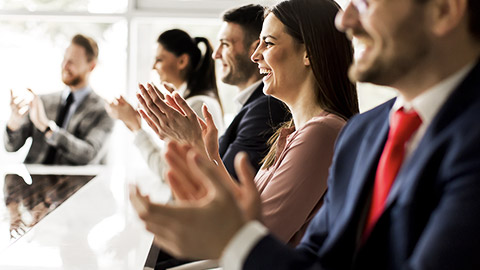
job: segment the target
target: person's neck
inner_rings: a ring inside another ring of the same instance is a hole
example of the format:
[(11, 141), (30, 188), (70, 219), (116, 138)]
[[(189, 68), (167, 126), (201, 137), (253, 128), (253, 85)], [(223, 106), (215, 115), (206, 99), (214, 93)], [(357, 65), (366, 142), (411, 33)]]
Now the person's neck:
[(320, 115), (324, 110), (320, 106), (317, 101), (313, 88), (315, 87), (313, 82), (306, 82), (303, 86), (298, 89), (296, 97), (293, 100), (285, 101), (291, 112), (296, 131), (302, 127), (310, 120), (314, 117)]
[(175, 80), (171, 82), (170, 83), (174, 85), (177, 90), (181, 88), (181, 86), (187, 81), (179, 79), (177, 80)]
[(478, 60), (480, 56), (480, 50), (477, 43), (475, 46), (467, 46), (473, 44), (463, 44), (463, 46), (459, 45), (454, 49), (446, 47), (435, 50), (423, 61), (413, 69), (408, 72), (401, 80), (392, 85), (392, 87), (397, 89), (400, 94), (409, 102), (443, 81), (474, 61)]
[(260, 80), (261, 80), (262, 77), (261, 76), (257, 76), (257, 74), (254, 75), (256, 76), (251, 76), (249, 79), (244, 82), (240, 83), (236, 85), (239, 91), (240, 92), (241, 92), (247, 88), (251, 85)]
[(75, 92), (86, 87), (87, 87), (88, 83), (89, 82), (85, 81), (83, 82), (73, 86), (69, 86), (69, 87), (71, 91), (71, 92)]

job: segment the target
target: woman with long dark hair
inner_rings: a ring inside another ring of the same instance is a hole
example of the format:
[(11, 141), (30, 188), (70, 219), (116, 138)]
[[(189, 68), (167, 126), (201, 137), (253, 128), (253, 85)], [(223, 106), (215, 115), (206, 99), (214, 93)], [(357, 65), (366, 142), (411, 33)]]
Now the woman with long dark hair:
[[(169, 91), (177, 90), (195, 112), (200, 116), (203, 104), (207, 106), (212, 114), (215, 125), (219, 125), (221, 130), (223, 130), (223, 113), (216, 83), (215, 70), (215, 64), (211, 56), (213, 49), (210, 43), (206, 38), (200, 37), (191, 38), (189, 34), (182, 30), (178, 29), (173, 29), (163, 32), (157, 39), (157, 49), (153, 68), (158, 74), (162, 83), (169, 83), (164, 87)], [(164, 165), (163, 159), (161, 155), (161, 148), (141, 127), (141, 118), (137, 111), (122, 97), (107, 105), (107, 110), (112, 117), (123, 121), (126, 126), (135, 134), (135, 138), (134, 142), (148, 163), (149, 167), (160, 176), (163, 175)], [(157, 87), (149, 83), (147, 88), (152, 88)], [(203, 53), (200, 44), (203, 44)], [(141, 85), (138, 87), (145, 87)]]
[[(309, 222), (321, 206), (327, 189), (328, 170), (332, 160), (336, 138), (347, 120), (358, 112), (358, 105), (356, 87), (348, 78), (348, 69), (353, 59), (353, 50), (351, 42), (335, 28), (334, 22), (336, 14), (341, 8), (332, 0), (287, 0), (276, 5), (267, 11), (260, 37), (260, 43), (250, 59), (258, 64), (259, 72), (263, 74), (264, 92), (281, 100), (288, 106), (292, 114), (292, 119), (280, 127), (272, 139), (271, 149), (255, 179), (256, 186), (260, 193), (262, 208), (262, 221), (271, 232), (281, 240), (293, 246), (299, 243)], [(180, 199), (190, 200), (202, 194), (202, 185), (194, 182), (195, 176), (189, 177), (185, 170), (188, 166), (179, 148), (172, 147), (167, 153), (167, 160), (170, 166), (169, 177), (174, 194)], [(210, 151), (214, 148), (205, 140), (208, 156), (213, 160), (220, 161), (218, 152)], [(189, 194), (189, 189), (195, 196), (181, 194)]]

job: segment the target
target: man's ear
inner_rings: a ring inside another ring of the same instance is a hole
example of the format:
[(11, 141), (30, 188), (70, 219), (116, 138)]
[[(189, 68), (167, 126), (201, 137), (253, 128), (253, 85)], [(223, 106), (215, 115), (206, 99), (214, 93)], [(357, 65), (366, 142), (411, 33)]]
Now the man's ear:
[(184, 70), (187, 67), (190, 60), (189, 56), (186, 52), (178, 57), (177, 66), (180, 70)]
[(467, 16), (466, 12), (468, 4), (468, 0), (433, 0), (427, 4), (431, 10), (430, 16), (432, 24), (432, 28), (431, 29), (434, 34), (438, 36), (445, 36), (462, 23), (462, 20), (466, 20)]
[(97, 60), (92, 60), (93, 61), (90, 61), (89, 66), (89, 70), (91, 73), (96, 66), (97, 62)]

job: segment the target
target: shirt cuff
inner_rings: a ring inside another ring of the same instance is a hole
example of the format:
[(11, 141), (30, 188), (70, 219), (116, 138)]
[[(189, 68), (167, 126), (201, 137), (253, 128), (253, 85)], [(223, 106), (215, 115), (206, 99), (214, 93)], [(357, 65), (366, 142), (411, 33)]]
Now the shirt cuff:
[(266, 227), (258, 221), (250, 221), (240, 229), (230, 241), (224, 251), (220, 260), (220, 265), (225, 269), (234, 270), (238, 270), (242, 269), (246, 259), (254, 247), (264, 236), (268, 234), (268, 231)]
[(48, 138), (46, 138), (47, 143), (51, 144), (49, 145), (54, 145), (56, 144), (56, 140), (58, 135), (58, 133), (60, 129), (56, 123), (54, 121), (50, 120), (48, 124), (48, 126), (52, 132), (52, 135)]

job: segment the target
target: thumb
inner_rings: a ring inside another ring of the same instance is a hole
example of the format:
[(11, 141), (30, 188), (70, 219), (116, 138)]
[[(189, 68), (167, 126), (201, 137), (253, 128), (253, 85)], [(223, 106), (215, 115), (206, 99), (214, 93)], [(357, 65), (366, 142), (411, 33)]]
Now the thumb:
[(240, 152), (235, 156), (234, 163), (235, 170), (239, 178), (240, 183), (248, 189), (246, 190), (257, 192), (257, 188), (255, 182), (254, 183), (255, 172), (254, 168), (250, 165), (250, 160), (249, 162), (248, 155), (244, 152)]
[(202, 112), (206, 122), (206, 124), (208, 128), (216, 130), (216, 128), (215, 124), (213, 120), (212, 114), (209, 112), (208, 107), (204, 104), (202, 108)]
[(174, 86), (166, 82), (164, 82), (163, 85), (166, 90), (170, 93), (172, 93), (176, 90)]

